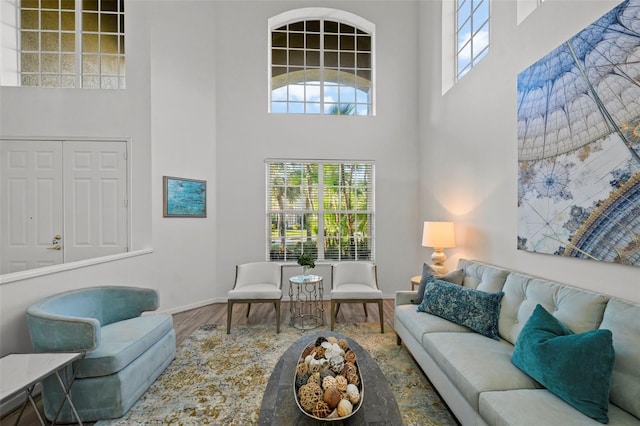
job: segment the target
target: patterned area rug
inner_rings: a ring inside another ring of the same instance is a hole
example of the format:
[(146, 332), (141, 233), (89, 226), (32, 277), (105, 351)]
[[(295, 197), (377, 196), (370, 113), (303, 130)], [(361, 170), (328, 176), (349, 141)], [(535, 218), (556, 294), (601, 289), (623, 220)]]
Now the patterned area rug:
[[(263, 394), (272, 371), (279, 358), (291, 344), (306, 333), (286, 325), (282, 325), (280, 334), (275, 334), (275, 325), (240, 325), (232, 327), (231, 334), (227, 335), (225, 326), (205, 325), (194, 332), (178, 349), (176, 358), (149, 389), (123, 418), (98, 422), (97, 426), (167, 424), (184, 425), (252, 425), (257, 424)], [(379, 324), (371, 323), (356, 324), (336, 324), (335, 331), (350, 337), (366, 349), (379, 365), (395, 395), (405, 425), (458, 425), (405, 348), (396, 344), (396, 334), (390, 329), (383, 334), (379, 333)]]

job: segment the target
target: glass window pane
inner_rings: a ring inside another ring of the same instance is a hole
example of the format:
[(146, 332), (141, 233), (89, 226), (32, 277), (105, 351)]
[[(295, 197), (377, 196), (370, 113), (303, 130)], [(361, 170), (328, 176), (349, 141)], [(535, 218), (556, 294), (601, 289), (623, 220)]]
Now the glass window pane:
[(82, 31), (86, 31), (97, 32), (99, 28), (98, 25), (98, 14), (94, 13), (82, 13)]
[(101, 53), (105, 53), (118, 54), (118, 36), (114, 35), (101, 35), (100, 39), (101, 43), (100, 47), (101, 49)]
[(59, 16), (59, 12), (55, 11), (41, 11), (41, 28), (44, 30), (59, 30), (60, 28)]
[(21, 51), (38, 51), (40, 48), (39, 39), (39, 35), (37, 32), (27, 31), (21, 31)]
[(39, 29), (39, 16), (38, 11), (26, 10), (21, 10), (21, 29)]
[(73, 12), (65, 12), (61, 13), (61, 29), (64, 31), (74, 31), (75, 29), (75, 13)]
[(60, 40), (59, 33), (52, 32), (54, 33), (42, 33), (42, 51), (59, 51), (59, 46)]
[(115, 14), (100, 14), (100, 31), (103, 32), (114, 33), (118, 32), (118, 16)]
[(46, 73), (60, 73), (60, 65), (59, 60), (60, 62), (59, 54), (44, 54), (44, 52), (41, 56), (41, 64), (42, 68), (41, 72)]

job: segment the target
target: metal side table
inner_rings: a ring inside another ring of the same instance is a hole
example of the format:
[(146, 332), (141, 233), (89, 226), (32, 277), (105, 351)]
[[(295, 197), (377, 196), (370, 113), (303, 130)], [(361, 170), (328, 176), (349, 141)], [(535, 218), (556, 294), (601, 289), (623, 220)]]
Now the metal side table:
[[(75, 371), (67, 386), (62, 379), (60, 373), (66, 366), (83, 357), (83, 353), (33, 353), (29, 354), (11, 354), (0, 358), (0, 374), (2, 378), (0, 382), (0, 404), (24, 391), (26, 398), (15, 422), (16, 426), (20, 420), (28, 402), (32, 405), (41, 424), (45, 426), (45, 422), (32, 396), (35, 385), (48, 377), (55, 374), (69, 404), (79, 424), (83, 424), (70, 397), (69, 392), (75, 378)], [(64, 399), (58, 411), (62, 409)], [(56, 422), (57, 417), (53, 420), (52, 424)]]
[(291, 315), (290, 325), (296, 328), (305, 330), (315, 328), (324, 324), (323, 287), (323, 277), (316, 275), (301, 275), (290, 277), (289, 282), (290, 311)]

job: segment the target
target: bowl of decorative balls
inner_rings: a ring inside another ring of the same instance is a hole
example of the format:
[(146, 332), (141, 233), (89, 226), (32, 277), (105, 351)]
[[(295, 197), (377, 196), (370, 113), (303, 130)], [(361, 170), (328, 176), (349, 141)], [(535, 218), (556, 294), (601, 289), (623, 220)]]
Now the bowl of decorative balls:
[(319, 337), (308, 345), (302, 352), (297, 364), (294, 381), (294, 393), (296, 402), (301, 411), (311, 418), (322, 421), (344, 420), (356, 413), (362, 404), (364, 388), (362, 377), (358, 365), (355, 352), (351, 350), (346, 340), (329, 337)]

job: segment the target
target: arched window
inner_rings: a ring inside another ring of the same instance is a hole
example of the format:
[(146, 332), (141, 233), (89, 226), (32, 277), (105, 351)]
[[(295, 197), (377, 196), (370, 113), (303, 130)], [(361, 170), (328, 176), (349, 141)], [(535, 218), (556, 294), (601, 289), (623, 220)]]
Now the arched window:
[(270, 83), (269, 98), (269, 112), (282, 113), (364, 115), (374, 115), (374, 31), (375, 25), (357, 16), (344, 11), (324, 8), (304, 8), (286, 12), (269, 19), (269, 79)]

